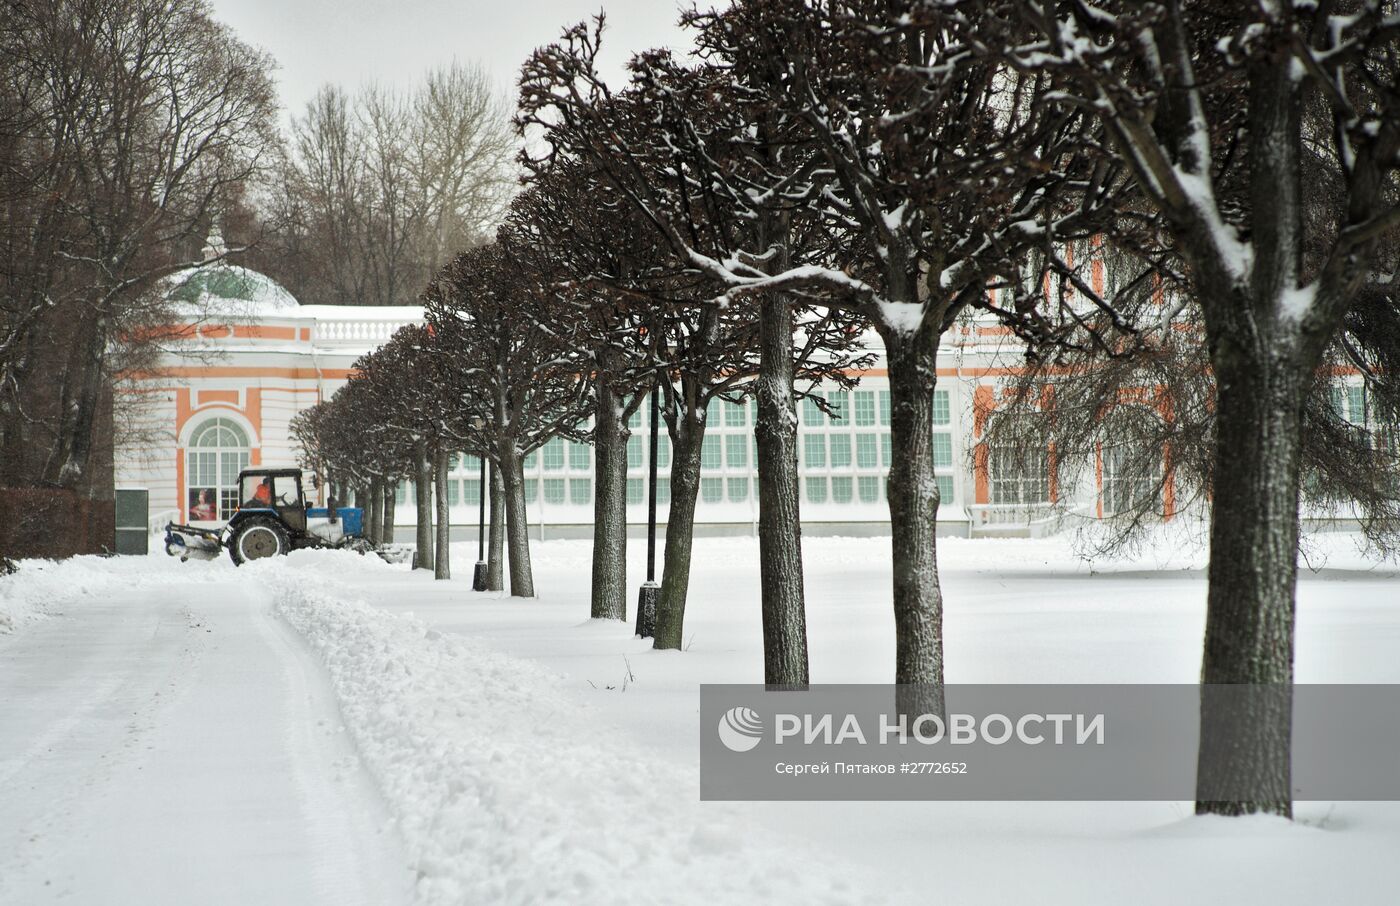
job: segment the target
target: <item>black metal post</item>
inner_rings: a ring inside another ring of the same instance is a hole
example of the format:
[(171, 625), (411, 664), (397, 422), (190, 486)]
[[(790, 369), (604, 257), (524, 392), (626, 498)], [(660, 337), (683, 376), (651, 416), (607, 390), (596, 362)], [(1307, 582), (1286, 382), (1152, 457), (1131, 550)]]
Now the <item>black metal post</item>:
[(655, 577), (657, 521), (657, 495), (659, 428), (659, 383), (653, 387), (650, 404), (650, 438), (648, 504), (648, 536), (646, 581), (640, 589), (637, 611), (636, 634), (644, 639), (654, 637), (656, 606), (659, 590)]
[(479, 529), (478, 560), (475, 564), (473, 582), (473, 591), (488, 591), (488, 566), (485, 555), (485, 547), (486, 533), (485, 529), (486, 513), (486, 503), (488, 494), (487, 473), (487, 459), (483, 454), (480, 458), (479, 487)]

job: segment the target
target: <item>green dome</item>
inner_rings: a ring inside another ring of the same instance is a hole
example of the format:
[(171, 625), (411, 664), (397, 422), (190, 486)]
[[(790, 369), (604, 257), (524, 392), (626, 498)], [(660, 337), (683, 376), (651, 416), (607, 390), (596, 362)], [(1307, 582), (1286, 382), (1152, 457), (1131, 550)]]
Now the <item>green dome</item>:
[(245, 310), (248, 314), (267, 313), (298, 308), (298, 302), (286, 289), (264, 274), (245, 268), (224, 263), (216, 263), (182, 271), (171, 278), (172, 287), (168, 294), (172, 301), (188, 304)]

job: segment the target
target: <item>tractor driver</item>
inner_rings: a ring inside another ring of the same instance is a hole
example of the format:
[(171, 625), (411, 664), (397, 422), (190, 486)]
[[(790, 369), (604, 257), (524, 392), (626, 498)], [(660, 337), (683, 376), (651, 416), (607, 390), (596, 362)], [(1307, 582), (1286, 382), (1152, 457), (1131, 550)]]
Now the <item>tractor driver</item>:
[(252, 498), (245, 506), (252, 507), (270, 507), (272, 503), (272, 482), (271, 477), (265, 477), (255, 490)]

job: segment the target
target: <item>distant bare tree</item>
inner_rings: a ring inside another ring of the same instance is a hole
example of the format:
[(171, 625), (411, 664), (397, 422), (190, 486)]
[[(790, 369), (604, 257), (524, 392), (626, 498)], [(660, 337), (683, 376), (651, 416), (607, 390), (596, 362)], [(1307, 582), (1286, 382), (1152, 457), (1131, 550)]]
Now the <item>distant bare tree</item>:
[(338, 86), (325, 85), (292, 125), (292, 145), (279, 180), (281, 188), (265, 200), (264, 218), (271, 234), (253, 259), (305, 303), (369, 305), (410, 305), (435, 271), (458, 252), (489, 239), (514, 189), (514, 135), (507, 106), (482, 67), (455, 64), (430, 70), (419, 85), (406, 94), (372, 83), (351, 95)]
[(7, 4), (0, 57), (4, 59), (0, 182), (3, 300), (0, 304), (0, 484), (40, 484), (81, 489), (100, 479), (88, 469), (105, 402), (109, 399), (114, 362), (132, 360), (113, 351), (148, 339), (162, 318), (160, 284), (164, 277), (195, 262), (219, 199), (261, 173), (277, 143), (269, 59), (244, 45), (213, 19), (204, 0), (20, 0)]

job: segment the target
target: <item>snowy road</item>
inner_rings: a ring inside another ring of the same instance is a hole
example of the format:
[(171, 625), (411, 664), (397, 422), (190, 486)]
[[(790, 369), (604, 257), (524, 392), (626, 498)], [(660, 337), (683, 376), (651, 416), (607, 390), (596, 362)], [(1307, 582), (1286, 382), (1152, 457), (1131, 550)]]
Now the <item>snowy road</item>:
[(339, 709), (318, 665), (294, 631), (273, 616), (267, 594), (218, 563), (196, 581), (151, 563), (155, 575), (130, 574), (68, 590), (48, 608), (64, 614), (0, 639), (0, 877), (0, 903), (280, 904), (399, 903), (410, 900), (412, 879), (386, 812), (340, 726)]
[[(698, 802), (698, 684), (761, 680), (757, 552), (749, 538), (699, 542), (683, 653), (653, 651), (623, 623), (588, 620), (587, 543), (557, 540), (536, 546), (537, 601), (470, 593), (470, 570), (449, 582), (349, 553), (306, 552), (236, 570), (228, 561), (182, 565), (163, 557), (35, 563), (0, 581), (0, 906), (43, 904), (558, 904), (562, 906), (747, 903), (1161, 904), (1227, 901), (1237, 904), (1394, 903), (1391, 858), (1400, 841), (1400, 807), (1393, 803), (1299, 803), (1298, 821), (1192, 819), (1189, 803)], [(1198, 553), (1163, 549), (1120, 563), (1079, 564), (1061, 539), (977, 542), (941, 541), (950, 679), (962, 682), (1191, 682), (1198, 674), (1206, 589)], [(1298, 675), (1304, 682), (1400, 682), (1400, 572), (1349, 552), (1346, 537), (1320, 541), (1300, 581)], [(810, 539), (805, 543), (813, 677), (819, 682), (886, 682), (894, 651), (886, 539)], [(633, 589), (643, 551), (632, 545)], [(453, 557), (470, 564), (469, 544)]]

